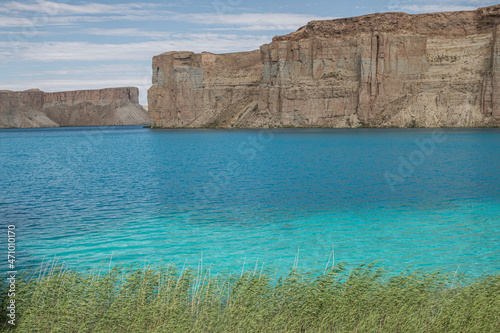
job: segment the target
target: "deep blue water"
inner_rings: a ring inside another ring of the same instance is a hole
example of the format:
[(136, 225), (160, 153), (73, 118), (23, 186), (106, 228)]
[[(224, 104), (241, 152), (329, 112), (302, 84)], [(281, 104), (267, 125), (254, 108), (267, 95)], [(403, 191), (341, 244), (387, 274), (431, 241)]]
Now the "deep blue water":
[[(201, 257), (205, 268), (211, 265), (213, 270), (240, 270), (258, 263), (284, 272), (292, 266), (298, 253), (298, 268), (324, 268), (334, 247), (335, 262), (344, 261), (352, 265), (378, 260), (380, 264), (395, 271), (411, 268), (440, 269), (476, 274), (500, 272), (500, 129), (385, 129), (255, 130), (152, 130), (139, 127), (101, 127), (7, 130), (0, 130), (0, 211), (1, 227), (5, 236), (8, 223), (16, 226), (18, 267), (27, 267), (55, 257), (73, 267), (91, 267), (112, 256), (112, 263), (150, 263), (169, 262), (196, 267)], [(6, 237), (0, 236), (0, 249), (6, 249)]]

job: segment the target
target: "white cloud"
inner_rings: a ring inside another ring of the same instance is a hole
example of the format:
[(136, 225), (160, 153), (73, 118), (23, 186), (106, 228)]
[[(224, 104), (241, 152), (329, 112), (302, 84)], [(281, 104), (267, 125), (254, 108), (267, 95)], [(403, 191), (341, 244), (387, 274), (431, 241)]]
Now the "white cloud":
[(82, 23), (90, 23), (116, 21), (155, 21), (166, 20), (170, 14), (165, 14), (157, 13), (149, 15), (141, 15), (138, 13), (135, 14), (119, 15), (112, 16), (98, 15), (93, 16), (89, 15), (56, 16), (37, 16), (29, 18), (18, 16), (10, 16), (0, 15), (0, 28), (21, 28), (25, 30), (35, 30), (41, 28), (53, 26), (70, 26)]
[(54, 15), (75, 14), (79, 15), (88, 14), (94, 15), (111, 14), (128, 14), (140, 12), (144, 12), (153, 13), (153, 11), (162, 5), (150, 3), (124, 3), (111, 5), (99, 3), (86, 3), (79, 5), (75, 5), (49, 1), (39, 0), (34, 3), (29, 4), (13, 1), (3, 3), (0, 7), (0, 12), (5, 12), (9, 13), (14, 12), (32, 12), (47, 15)]
[(0, 15), (0, 27), (5, 28), (20, 28), (24, 30), (35, 30), (46, 27), (50, 26), (73, 25), (79, 22), (101, 22), (111, 20), (111, 18), (102, 16), (101, 17), (95, 16), (37, 16), (29, 18), (23, 17), (10, 16)]
[(96, 35), (101, 36), (107, 36), (130, 37), (138, 37), (161, 38), (165, 38), (169, 37), (172, 33), (160, 31), (149, 31), (136, 28), (112, 29), (100, 29), (92, 28), (83, 31), (84, 34)]
[(484, 6), (489, 6), (495, 4), (495, 1), (483, 0), (466, 0), (468, 1), (463, 1), (463, 2), (471, 5)]
[[(109, 77), (109, 73), (123, 74), (126, 73), (127, 75), (132, 74), (143, 73), (144, 69), (141, 70), (141, 66), (137, 66), (136, 61), (131, 63), (121, 64), (105, 64), (94, 66), (83, 66), (79, 67), (71, 66), (59, 67), (55, 70), (42, 70), (32, 73), (21, 73), (17, 75), (24, 77), (51, 76), (63, 76), (67, 75), (83, 77), (81, 76), (88, 76), (95, 77), (100, 75)], [(146, 69), (149, 70), (149, 67)]]
[(13, 61), (17, 60), (43, 62), (64, 61), (95, 61), (118, 60), (140, 60), (149, 59), (153, 56), (164, 52), (178, 50), (188, 50), (196, 52), (208, 51), (217, 53), (234, 52), (257, 49), (263, 44), (271, 41), (271, 36), (260, 36), (248, 35), (244, 36), (227, 34), (193, 34), (177, 35), (175, 39), (134, 43), (116, 44), (102, 44), (83, 42), (46, 42), (42, 43), (20, 42), (0, 42), (0, 59)]
[(469, 11), (477, 9), (477, 6), (450, 5), (445, 4), (443, 5), (403, 5), (397, 8), (400, 10), (411, 13), (427, 13), (440, 12), (463, 11)]
[(37, 1), (33, 3), (29, 4), (15, 1), (11, 1), (9, 2), (5, 2), (0, 5), (0, 12), (8, 12), (8, 13), (24, 11), (37, 12), (43, 12), (47, 14), (53, 14), (57, 13), (60, 4), (56, 2), (42, 1)]
[(174, 21), (185, 22), (197, 25), (204, 25), (220, 27), (233, 27), (237, 30), (259, 31), (266, 30), (294, 30), (313, 20), (319, 20), (332, 19), (332, 17), (322, 17), (314, 15), (283, 13), (254, 13), (228, 14), (213, 12), (189, 14), (177, 13), (165, 10), (165, 5), (146, 3), (115, 4), (85, 3), (81, 5), (65, 4), (41, 0), (35, 3), (27, 4), (13, 1), (0, 4), (0, 27), (16, 27), (28, 29), (50, 26), (72, 25), (85, 22), (130, 21)]
[(25, 30), (27, 31), (4, 31), (0, 30), (0, 35), (12, 35), (23, 36), (29, 38), (31, 38), (37, 36), (44, 36), (51, 35), (54, 33), (47, 31), (43, 31), (39, 30), (33, 31)]
[(174, 19), (203, 25), (228, 26), (233, 26), (240, 30), (258, 31), (259, 30), (295, 30), (313, 20), (324, 20), (335, 19), (332, 17), (321, 17), (313, 15), (304, 14), (270, 13), (255, 13), (233, 14), (226, 14), (222, 15), (210, 13), (204, 13), (200, 14), (184, 14), (174, 17)]
[(86, 3), (79, 5), (67, 4), (40, 0), (36, 2), (29, 4), (13, 1), (0, 4), (0, 23), (0, 27), (35, 27), (48, 26), (69, 25), (81, 22), (102, 22), (114, 20), (138, 21), (153, 20), (159, 20), (172, 13), (172, 12), (164, 10), (165, 5), (146, 3), (128, 3), (116, 4)]

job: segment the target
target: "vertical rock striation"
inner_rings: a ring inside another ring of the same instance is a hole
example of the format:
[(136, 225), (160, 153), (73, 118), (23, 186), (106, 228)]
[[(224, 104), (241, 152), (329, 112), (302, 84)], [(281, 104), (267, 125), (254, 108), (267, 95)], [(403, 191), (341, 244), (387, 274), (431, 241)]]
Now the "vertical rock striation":
[(139, 104), (138, 98), (139, 92), (134, 86), (124, 88), (112, 88), (97, 90), (88, 90), (46, 93), (37, 89), (19, 92), (7, 91), (0, 91), (0, 128), (54, 127), (61, 126), (96, 126), (119, 125), (132, 125), (149, 124), (150, 120), (146, 112)]
[(199, 54), (195, 54), (191, 52), (171, 52), (159, 55), (153, 58), (153, 85), (148, 92), (148, 99), (149, 115), (154, 121), (155, 126), (162, 127), (230, 127), (233, 123), (238, 123), (245, 114), (254, 110), (257, 104), (263, 66), (261, 62), (261, 56), (259, 51), (217, 55), (206, 52)]
[(264, 45), (257, 51), (217, 55), (209, 53), (175, 52), (164, 53), (153, 58), (153, 84), (148, 93), (149, 114), (155, 126), (162, 127), (358, 127), (362, 126), (383, 127), (465, 127), (500, 126), (500, 27), (500, 4), (472, 11), (411, 15), (400, 13), (385, 13), (328, 21), (314, 21), (288, 35), (275, 37), (271, 43)]

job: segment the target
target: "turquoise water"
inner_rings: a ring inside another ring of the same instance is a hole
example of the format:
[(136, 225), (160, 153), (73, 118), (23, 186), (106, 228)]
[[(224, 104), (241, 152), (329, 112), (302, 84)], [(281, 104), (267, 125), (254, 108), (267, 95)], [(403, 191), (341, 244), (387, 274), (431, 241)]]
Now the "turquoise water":
[[(8, 130), (0, 130), (0, 216), (2, 230), (10, 223), (16, 225), (18, 267), (37, 266), (41, 261), (55, 257), (73, 267), (93, 267), (103, 260), (112, 264), (136, 262), (140, 264), (165, 262), (196, 267), (202, 258), (204, 267), (212, 266), (212, 271), (239, 271), (256, 266), (284, 271), (292, 267), (298, 255), (297, 267), (321, 269), (325, 267), (334, 248), (335, 262), (344, 261), (352, 265), (376, 261), (393, 271), (421, 268), (440, 269), (475, 274), (500, 272), (500, 129), (402, 129), (229, 130), (152, 130), (139, 127), (100, 127)], [(6, 248), (6, 237), (1, 237), (0, 248)]]

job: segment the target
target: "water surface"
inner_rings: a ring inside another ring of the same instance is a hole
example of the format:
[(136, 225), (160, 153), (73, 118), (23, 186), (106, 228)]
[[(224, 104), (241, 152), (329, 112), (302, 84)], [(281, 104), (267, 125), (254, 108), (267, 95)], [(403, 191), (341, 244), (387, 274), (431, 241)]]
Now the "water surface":
[[(335, 262), (343, 260), (352, 265), (375, 261), (395, 271), (411, 268), (457, 270), (473, 274), (500, 272), (500, 129), (444, 129), (441, 134), (432, 129), (402, 129), (220, 130), (152, 130), (139, 127), (87, 127), (83, 128), (0, 130), (0, 209), (1, 227), (6, 230), (6, 224), (15, 224), (17, 229), (18, 264), (24, 267), (55, 257), (73, 267), (90, 267), (112, 256), (112, 263), (158, 263), (162, 261), (196, 266), (202, 257), (205, 268), (211, 264), (213, 270), (239, 270), (261, 264), (283, 272), (292, 267), (298, 254), (298, 268), (324, 268), (334, 247)], [(6, 240), (1, 238), (0, 246), (4, 247)]]

